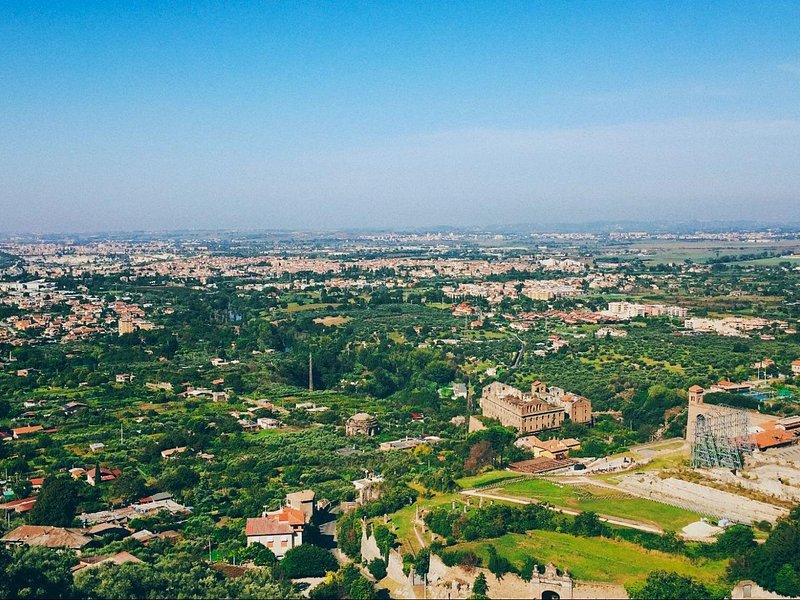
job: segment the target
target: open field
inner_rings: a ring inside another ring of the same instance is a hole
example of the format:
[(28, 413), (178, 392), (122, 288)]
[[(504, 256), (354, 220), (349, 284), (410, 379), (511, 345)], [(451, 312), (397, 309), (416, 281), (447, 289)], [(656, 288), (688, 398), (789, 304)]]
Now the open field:
[(526, 557), (532, 556), (541, 564), (551, 562), (561, 569), (567, 570), (573, 577), (583, 580), (601, 581), (622, 584), (644, 578), (653, 570), (667, 570), (694, 577), (706, 582), (715, 582), (724, 572), (726, 561), (706, 561), (693, 563), (686, 557), (647, 550), (629, 542), (600, 538), (584, 538), (556, 532), (535, 530), (525, 534), (508, 534), (499, 538), (459, 544), (454, 548), (472, 550), (482, 558), (485, 565), (488, 560), (487, 545), (493, 545), (499, 554), (505, 557), (518, 567)]
[(352, 320), (352, 317), (336, 316), (327, 316), (314, 319), (314, 322), (321, 324), (326, 327), (333, 326), (339, 326), (344, 324)]
[(656, 502), (601, 488), (588, 489), (564, 485), (559, 485), (543, 479), (531, 479), (511, 483), (501, 489), (503, 494), (533, 499), (560, 507), (583, 511), (592, 511), (601, 515), (626, 519), (656, 526), (666, 530), (679, 531), (682, 527), (700, 519), (702, 515), (687, 510)]
[(311, 310), (335, 307), (339, 305), (335, 303), (313, 303), (307, 304), (289, 303), (285, 311), (289, 313)]
[(788, 256), (784, 256), (753, 260), (749, 261), (745, 261), (739, 264), (751, 266), (776, 266), (783, 262), (789, 262), (795, 265), (800, 264), (800, 255), (790, 255)]
[(501, 482), (507, 479), (520, 477), (519, 473), (514, 473), (506, 471), (491, 471), (489, 472), (473, 476), (465, 477), (456, 480), (456, 483), (463, 489), (469, 489)]

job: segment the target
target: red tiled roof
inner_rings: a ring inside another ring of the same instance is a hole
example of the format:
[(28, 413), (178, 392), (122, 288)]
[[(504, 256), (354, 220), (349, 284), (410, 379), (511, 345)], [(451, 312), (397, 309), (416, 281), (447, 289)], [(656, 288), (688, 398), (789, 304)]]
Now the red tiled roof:
[(280, 512), (267, 515), (282, 522), (286, 522), (292, 525), (305, 525), (305, 514), (301, 510), (289, 507), (283, 507)]
[(18, 513), (26, 512), (32, 508), (37, 500), (37, 496), (14, 500), (0, 505), (0, 509), (9, 510), (13, 510)]
[(791, 443), (796, 439), (793, 433), (782, 429), (775, 428), (751, 435), (750, 440), (757, 445), (759, 449), (764, 449)]
[(40, 425), (34, 425), (32, 426), (26, 426), (12, 429), (13, 435), (17, 436), (36, 432), (41, 431), (45, 428)]
[(289, 523), (269, 517), (259, 517), (257, 518), (248, 518), (246, 523), (245, 536), (275, 535), (288, 534), (294, 533)]

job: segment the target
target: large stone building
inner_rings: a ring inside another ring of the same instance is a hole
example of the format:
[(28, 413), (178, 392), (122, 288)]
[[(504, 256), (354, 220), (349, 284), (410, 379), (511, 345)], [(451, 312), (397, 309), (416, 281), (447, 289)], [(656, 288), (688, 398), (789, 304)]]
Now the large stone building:
[(348, 419), (345, 426), (346, 436), (353, 436), (358, 435), (373, 436), (379, 432), (379, 425), (376, 417), (367, 413), (362, 412), (356, 414)]
[(514, 428), (523, 433), (532, 433), (560, 427), (567, 416), (579, 423), (591, 422), (591, 404), (588, 399), (565, 392), (563, 389), (554, 387), (547, 388), (544, 383), (537, 381), (532, 384), (530, 393), (525, 393), (514, 387), (498, 382), (494, 382), (484, 387), (480, 403), (483, 416), (496, 419), (505, 426)]

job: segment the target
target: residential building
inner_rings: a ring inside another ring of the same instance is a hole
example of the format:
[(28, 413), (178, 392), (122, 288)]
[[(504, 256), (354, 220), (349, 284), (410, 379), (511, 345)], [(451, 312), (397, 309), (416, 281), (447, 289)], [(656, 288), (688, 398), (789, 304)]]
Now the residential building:
[(301, 511), (305, 517), (305, 523), (309, 523), (314, 515), (315, 511), (315, 494), (313, 490), (308, 489), (292, 493), (286, 494), (286, 505), (291, 508)]
[(527, 449), (533, 452), (535, 458), (542, 457), (552, 459), (562, 459), (567, 457), (570, 451), (580, 449), (580, 442), (573, 438), (569, 438), (561, 440), (556, 439), (543, 441), (533, 435), (520, 438), (515, 441), (515, 446)]
[(792, 361), (791, 366), (791, 370), (793, 375), (800, 375), (800, 359)]
[(128, 334), (134, 333), (135, 329), (135, 326), (133, 321), (129, 319), (120, 319), (118, 322), (118, 333), (120, 336)]
[[(121, 473), (121, 471), (117, 469), (112, 470), (104, 467), (100, 467), (100, 482), (106, 482), (115, 480)], [(96, 468), (92, 468), (86, 472), (86, 480), (90, 485), (95, 486), (96, 484)]]
[(84, 529), (29, 525), (23, 525), (6, 533), (0, 540), (7, 545), (17, 545), (40, 546), (51, 548), (67, 548), (79, 550), (91, 542), (91, 538), (86, 535)]
[(306, 522), (304, 513), (300, 510), (286, 506), (278, 511), (263, 513), (261, 517), (247, 519), (245, 531), (248, 546), (259, 543), (270, 549), (278, 558), (282, 558), (289, 549), (303, 544), (303, 533)]
[(462, 398), (466, 399), (468, 395), (467, 386), (463, 383), (453, 383), (452, 386), (453, 394), (453, 398), (456, 399)]

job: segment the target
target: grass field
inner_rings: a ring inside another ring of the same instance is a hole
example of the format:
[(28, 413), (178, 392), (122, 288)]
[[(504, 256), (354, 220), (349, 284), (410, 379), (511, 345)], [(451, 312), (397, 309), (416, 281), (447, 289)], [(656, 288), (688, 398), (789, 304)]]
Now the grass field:
[(749, 261), (744, 261), (738, 264), (752, 266), (776, 266), (782, 262), (789, 262), (795, 265), (800, 264), (800, 255), (787, 255), (789, 256), (784, 256), (753, 260)]
[(421, 509), (425, 507), (432, 507), (450, 504), (456, 498), (460, 503), (461, 501), (456, 494), (442, 494), (430, 499), (419, 499), (415, 505), (408, 506), (390, 515), (390, 522), (401, 546), (401, 551), (415, 553), (421, 549), (418, 539), (413, 530), (413, 522), (415, 515), (417, 505)]
[(289, 303), (285, 311), (290, 313), (318, 309), (335, 307), (340, 305), (333, 303), (315, 303), (307, 304)]
[(551, 562), (561, 569), (567, 570), (574, 577), (581, 580), (599, 581), (623, 584), (644, 578), (653, 570), (673, 571), (708, 582), (714, 582), (723, 575), (727, 561), (700, 561), (693, 563), (686, 557), (647, 550), (628, 542), (599, 538), (584, 538), (556, 532), (535, 530), (526, 534), (508, 534), (499, 538), (459, 544), (453, 548), (472, 550), (482, 557), (484, 565), (488, 560), (487, 546), (491, 543), (499, 553), (519, 568), (526, 556), (533, 556), (540, 564)]
[(505, 494), (547, 502), (555, 506), (584, 511), (592, 511), (602, 515), (624, 518), (670, 530), (678, 531), (686, 525), (700, 519), (701, 515), (687, 510), (649, 500), (618, 493), (598, 487), (591, 490), (569, 486), (563, 486), (541, 479), (531, 479), (508, 484), (501, 491)]
[(492, 471), (474, 476), (464, 477), (455, 481), (462, 489), (469, 489), (498, 482), (512, 478), (519, 477), (519, 474), (506, 471)]

